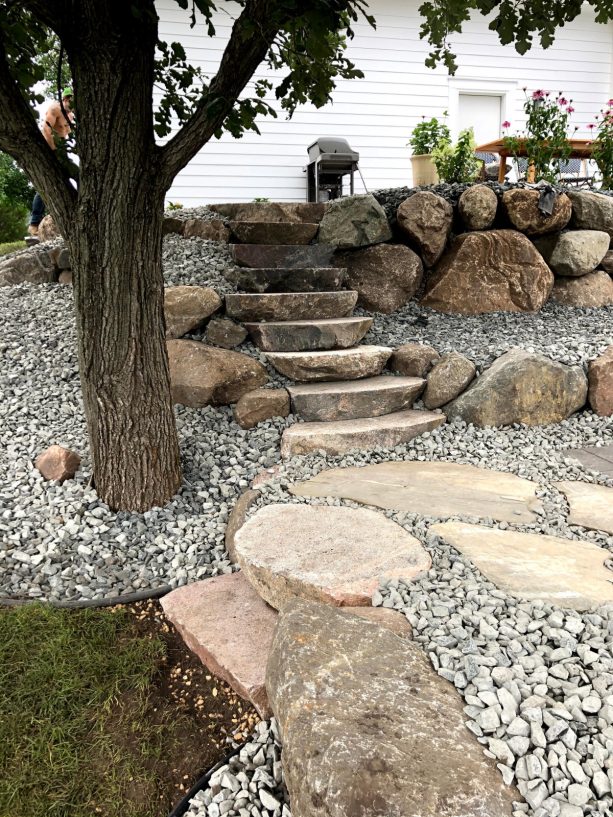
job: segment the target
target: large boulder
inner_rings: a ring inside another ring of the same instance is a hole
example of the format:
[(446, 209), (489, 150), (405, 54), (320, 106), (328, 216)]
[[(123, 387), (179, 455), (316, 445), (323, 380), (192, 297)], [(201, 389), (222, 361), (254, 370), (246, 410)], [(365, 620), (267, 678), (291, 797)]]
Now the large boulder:
[(227, 243), (230, 237), (230, 231), (221, 220), (209, 220), (197, 219), (190, 219), (184, 222), (183, 232), (183, 236), (187, 238), (192, 237), (198, 237), (203, 239)]
[(55, 280), (57, 272), (53, 259), (44, 247), (35, 246), (26, 250), (0, 258), (0, 286), (6, 286), (23, 283), (49, 283)]
[(279, 724), (283, 745), (283, 768), (293, 814), (308, 817), (351, 815), (366, 817), (510, 817), (519, 792), (505, 785), (493, 761), (487, 759), (473, 734), (466, 728), (461, 697), (434, 670), (420, 647), (381, 626), (316, 603), (296, 599), (280, 614), (266, 671), (267, 694)]
[(424, 378), (433, 365), (440, 357), (439, 353), (432, 347), (428, 345), (416, 343), (407, 343), (395, 349), (387, 364), (387, 368), (404, 376)]
[(525, 236), (513, 230), (496, 230), (485, 232), (470, 232), (457, 237), (430, 277), (422, 304), (442, 312), (471, 315), (498, 311), (531, 312), (540, 310), (549, 297), (554, 281), (553, 274), (530, 240)]
[(318, 239), (320, 243), (342, 248), (358, 248), (389, 241), (392, 236), (391, 230), (384, 210), (371, 194), (337, 199), (329, 203), (320, 225)]
[(602, 270), (598, 270), (578, 278), (556, 278), (551, 295), (551, 300), (563, 305), (586, 308), (592, 308), (613, 305), (613, 281), (609, 275)]
[(537, 354), (514, 348), (502, 356), (474, 382), (472, 386), (445, 409), (448, 419), (460, 419), (478, 426), (503, 426), (519, 423), (537, 425), (560, 422), (583, 407), (586, 401), (588, 384), (586, 376), (580, 367), (570, 367)]
[(185, 219), (181, 219), (175, 216), (169, 216), (165, 215), (163, 218), (163, 227), (162, 225), (163, 235), (175, 234), (179, 235), (183, 235), (186, 222)]
[(444, 355), (440, 359), (436, 360), (427, 378), (426, 390), (423, 396), (423, 401), (426, 408), (431, 409), (440, 407), (451, 401), (464, 391), (476, 376), (476, 367), (472, 362), (457, 352), (453, 351)]
[(593, 411), (600, 416), (608, 416), (613, 414), (613, 346), (609, 346), (602, 355), (589, 363), (588, 370), (588, 380), (589, 386), (588, 401)]
[(539, 209), (540, 192), (536, 190), (517, 188), (504, 192), (502, 199), (503, 205), (512, 224), (519, 230), (529, 235), (539, 235), (562, 230), (569, 223), (572, 213), (572, 207), (570, 199), (564, 194), (558, 195), (555, 200), (551, 215), (543, 214)]
[(257, 222), (308, 223), (319, 223), (323, 217), (327, 206), (325, 203), (299, 202), (240, 202), (208, 205), (208, 209), (220, 214), (223, 218), (233, 221)]
[(235, 402), (244, 394), (265, 384), (268, 380), (266, 369), (258, 362), (251, 357), (240, 353), (207, 346), (199, 342), (190, 340), (167, 340), (170, 369), (172, 396), (174, 401), (190, 407), (202, 407), (208, 405), (227, 405)]
[(404, 245), (381, 244), (364, 249), (338, 253), (334, 264), (347, 270), (347, 277), (346, 281), (348, 288), (358, 292), (357, 305), (370, 311), (388, 314), (396, 311), (406, 304), (416, 293), (421, 283), (423, 272), (422, 263), (418, 255)]
[(609, 248), (610, 240), (609, 234), (603, 231), (587, 230), (573, 230), (550, 236), (538, 238), (534, 241), (536, 247), (556, 275), (575, 277), (585, 275), (595, 270), (604, 258)]
[(496, 216), (498, 204), (498, 198), (495, 192), (489, 187), (485, 185), (475, 185), (466, 189), (460, 197), (458, 205), (459, 214), (468, 230), (482, 230), (489, 229), (494, 222)]
[(575, 228), (602, 231), (607, 232), (613, 239), (613, 198), (602, 194), (584, 191), (576, 191), (567, 193), (572, 203), (572, 223)]
[(164, 292), (164, 310), (166, 326), (166, 337), (170, 339), (179, 338), (188, 333), (195, 331), (202, 323), (222, 306), (222, 301), (220, 297), (213, 289), (197, 286), (176, 286), (166, 288)]
[(432, 267), (441, 258), (450, 234), (453, 220), (453, 206), (443, 198), (428, 191), (420, 191), (406, 199), (399, 207), (397, 213), (398, 226), (414, 245), (422, 257), (426, 267)]

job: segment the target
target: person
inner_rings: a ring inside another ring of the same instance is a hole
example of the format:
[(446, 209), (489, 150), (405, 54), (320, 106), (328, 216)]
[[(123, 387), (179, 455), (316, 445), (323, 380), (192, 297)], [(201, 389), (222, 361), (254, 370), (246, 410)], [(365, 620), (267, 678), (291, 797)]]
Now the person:
[[(72, 110), (73, 94), (71, 87), (66, 87), (62, 93), (62, 105), (56, 99), (49, 103), (43, 114), (41, 129), (42, 133), (50, 148), (58, 153), (58, 157), (62, 162), (66, 162), (71, 165), (71, 171), (74, 175), (74, 167), (72, 162), (67, 158), (66, 141), (71, 133), (74, 122), (74, 114)], [(40, 195), (35, 192), (28, 229), (29, 236), (33, 238), (37, 237), (39, 225), (45, 214), (45, 205)]]

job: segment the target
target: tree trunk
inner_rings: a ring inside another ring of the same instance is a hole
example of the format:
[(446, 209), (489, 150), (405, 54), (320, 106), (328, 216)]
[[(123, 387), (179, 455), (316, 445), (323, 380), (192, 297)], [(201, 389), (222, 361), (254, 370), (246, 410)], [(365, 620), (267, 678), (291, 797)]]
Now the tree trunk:
[[(158, 19), (151, 12), (153, 0), (140, 0), (141, 16), (125, 19), (121, 4), (81, 0), (66, 40), (75, 84), (77, 111), (77, 143), (81, 164), (76, 222), (67, 236), (71, 253), (79, 350), (80, 373), (96, 490), (101, 499), (115, 510), (142, 511), (169, 501), (181, 484), (180, 457), (171, 395), (163, 310), (162, 231), (164, 189), (161, 184), (153, 133), (152, 110), (153, 58)], [(107, 50), (96, 47), (96, 37), (110, 44)]]

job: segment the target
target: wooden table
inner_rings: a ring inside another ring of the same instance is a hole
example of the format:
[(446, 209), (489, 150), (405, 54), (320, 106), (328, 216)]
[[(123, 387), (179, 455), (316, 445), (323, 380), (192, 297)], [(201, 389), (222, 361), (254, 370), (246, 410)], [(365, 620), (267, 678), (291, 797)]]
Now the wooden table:
[[(504, 143), (504, 139), (501, 138), (494, 141), (479, 146), (474, 150), (479, 153), (487, 153), (498, 154), (501, 158), (499, 170), (498, 181), (502, 183), (505, 179), (506, 171), (506, 159), (510, 156), (518, 156), (523, 157), (527, 156), (524, 144), (526, 140), (519, 140), (519, 147), (517, 151), (513, 152), (506, 148)], [(593, 141), (585, 139), (568, 139), (571, 149), (569, 158), (579, 158), (585, 160), (592, 158)], [(528, 168), (527, 177), (527, 181), (531, 183), (535, 182), (535, 173), (533, 165)]]

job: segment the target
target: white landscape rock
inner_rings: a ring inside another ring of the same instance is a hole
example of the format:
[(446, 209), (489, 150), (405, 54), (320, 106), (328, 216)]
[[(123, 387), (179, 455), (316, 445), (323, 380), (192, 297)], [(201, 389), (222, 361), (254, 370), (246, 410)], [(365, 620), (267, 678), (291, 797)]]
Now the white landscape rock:
[(234, 547), (238, 561), (247, 578), (267, 603), (280, 610), (292, 597), (297, 596), (338, 606), (368, 606), (381, 577), (409, 580), (430, 568), (431, 559), (419, 541), (396, 523), (373, 510), (311, 505), (272, 504), (258, 510), (234, 536)]
[(459, 522), (446, 522), (430, 526), (430, 535), (439, 537), (469, 558), (482, 573), (502, 590), (516, 596), (528, 599), (537, 599), (578, 610), (587, 610), (602, 604), (613, 603), (613, 587), (611, 571), (604, 564), (610, 556), (608, 551), (589, 542), (569, 540), (551, 536), (496, 529)]

